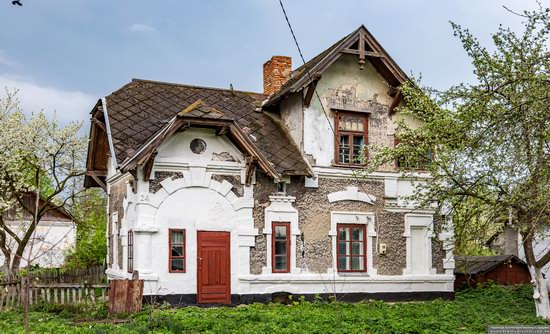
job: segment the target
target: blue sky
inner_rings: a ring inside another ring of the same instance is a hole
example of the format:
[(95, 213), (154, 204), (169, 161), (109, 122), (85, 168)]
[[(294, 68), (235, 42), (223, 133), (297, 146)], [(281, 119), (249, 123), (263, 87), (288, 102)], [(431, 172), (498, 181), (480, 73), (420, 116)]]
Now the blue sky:
[[(55, 111), (61, 122), (86, 121), (95, 102), (134, 78), (139, 78), (227, 88), (231, 83), (237, 90), (262, 91), (262, 64), (273, 55), (292, 55), (294, 68), (301, 63), (277, 0), (47, 0), (22, 0), (23, 6), (11, 6), (11, 0), (1, 0), (0, 5), (0, 87), (17, 88), (25, 113), (44, 109), (49, 115)], [(471, 65), (450, 27), (449, 19), (469, 28), (484, 43), (490, 43), (490, 33), (497, 29), (499, 23), (519, 30), (522, 19), (508, 13), (502, 5), (517, 11), (536, 8), (534, 0), (394, 0), (390, 1), (354, 0), (285, 0), (285, 6), (307, 60), (312, 57), (363, 23), (407, 73), (422, 74), (424, 83), (441, 89), (460, 82), (473, 80)], [(550, 0), (542, 0), (543, 5), (550, 6)]]

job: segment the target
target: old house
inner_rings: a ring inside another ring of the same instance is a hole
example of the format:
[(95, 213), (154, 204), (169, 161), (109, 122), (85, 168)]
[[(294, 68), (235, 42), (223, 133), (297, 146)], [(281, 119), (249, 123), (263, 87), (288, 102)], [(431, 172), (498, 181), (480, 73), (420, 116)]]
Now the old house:
[[(23, 268), (28, 265), (28, 259), (32, 259), (31, 264), (44, 268), (50, 268), (61, 267), (64, 263), (67, 252), (75, 246), (76, 240), (76, 225), (72, 216), (62, 207), (58, 207), (45, 212), (38, 224), (33, 235), (26, 246), (21, 260), (20, 267)], [(4, 212), (0, 220), (6, 231), (5, 247), (2, 246), (3, 241), (0, 237), (0, 265), (3, 265), (7, 256), (9, 261), (12, 261), (16, 255), (17, 244), (11, 233), (22, 239), (28, 230), (33, 219), (36, 196), (34, 193), (29, 193), (22, 197), (23, 205), (17, 205)], [(38, 205), (43, 206), (42, 198)]]
[(176, 304), (211, 303), (239, 303), (270, 300), (275, 293), (299, 294), (308, 297), (333, 295), (342, 300), (377, 298), (389, 300), (408, 300), (440, 297), (453, 298), (454, 260), (449, 240), (453, 233), (444, 227), (445, 217), (434, 217), (433, 210), (418, 208), (403, 199), (414, 190), (413, 182), (421, 182), (430, 176), (420, 171), (403, 176), (391, 165), (360, 178), (356, 172), (361, 166), (360, 156), (373, 154), (362, 149), (368, 145), (395, 145), (396, 120), (405, 118), (394, 109), (402, 102), (398, 88), (408, 78), (366, 28), (362, 26), (294, 71), (289, 57), (273, 56), (263, 67), (264, 93), (256, 93), (135, 79), (98, 102), (92, 110), (91, 140), (88, 153), (86, 187), (103, 187), (109, 195), (108, 254), (108, 276), (113, 279), (131, 277), (136, 270), (145, 283), (145, 293)]
[(495, 256), (455, 256), (456, 263), (455, 274), (456, 278), (455, 283), (455, 289), (470, 287), (475, 287), (480, 283), (484, 283), (490, 281), (494, 282), (500, 285), (506, 285), (525, 284), (530, 282), (530, 275), (528, 267), (526, 263), (514, 255), (497, 255)]

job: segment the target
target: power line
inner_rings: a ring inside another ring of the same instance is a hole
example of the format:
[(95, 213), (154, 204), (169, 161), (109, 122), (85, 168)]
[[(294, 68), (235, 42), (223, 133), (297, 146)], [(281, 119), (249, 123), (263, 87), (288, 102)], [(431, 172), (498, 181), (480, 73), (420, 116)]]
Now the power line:
[[(282, 0), (278, 0), (291, 33), (294, 41), (304, 65), (306, 72), (311, 82), (313, 78), (310, 72), (300, 47), (293, 29), (290, 22), (283, 4)], [(340, 142), (335, 130), (327, 114), (326, 110), (318, 93), (315, 86), (313, 88), (316, 96), (323, 111), (323, 113), (328, 123), (330, 128), (334, 135), (334, 137), (340, 147)]]
[[(283, 4), (281, 0), (279, 0), (280, 5), (293, 38), (305, 68), (305, 70), (310, 80), (313, 80), (313, 78), (306, 63), (301, 50), (293, 29), (290, 22)], [(315, 86), (312, 87), (316, 96), (323, 111), (323, 113), (328, 123), (330, 128), (334, 135), (335, 140), (339, 148), (340, 146), (340, 142), (335, 130), (327, 114), (326, 110), (318, 93)], [(363, 192), (365, 192), (364, 185), (359, 178), (355, 171), (352, 171), (352, 175)], [(375, 213), (375, 217), (376, 229), (378, 233), (380, 225), (378, 221), (378, 215), (379, 214)], [(378, 255), (378, 236), (376, 242), (376, 247), (375, 251)], [(352, 147), (350, 144), (350, 151), (354, 149)]]

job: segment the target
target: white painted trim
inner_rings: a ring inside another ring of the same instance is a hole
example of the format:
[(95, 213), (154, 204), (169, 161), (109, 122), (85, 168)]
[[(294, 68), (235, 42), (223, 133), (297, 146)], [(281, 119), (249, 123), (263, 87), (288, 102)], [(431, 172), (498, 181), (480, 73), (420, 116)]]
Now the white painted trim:
[(425, 257), (428, 271), (424, 274), (432, 275), (436, 275), (436, 270), (433, 266), (432, 261), (432, 238), (434, 237), (433, 230), (433, 215), (427, 214), (407, 213), (409, 214), (405, 214), (405, 228), (403, 236), (406, 238), (406, 268), (403, 269), (403, 275), (413, 275), (411, 265), (412, 261), (411, 230), (412, 227), (425, 227), (427, 230), (425, 241), (426, 252)]
[[(225, 173), (240, 175), (242, 169), (243, 169), (244, 164), (235, 162), (215, 161), (210, 161), (203, 167), (207, 167), (208, 171), (216, 174)], [(156, 170), (167, 171), (177, 171), (188, 170), (190, 166), (194, 166), (186, 160), (180, 159), (156, 158), (155, 163)]]
[[(337, 224), (358, 224), (366, 225), (367, 241), (366, 239), (367, 245), (366, 244), (367, 251), (367, 270), (365, 275), (373, 276), (377, 276), (377, 269), (373, 267), (374, 240), (377, 236), (375, 225), (375, 214), (372, 212), (358, 212), (336, 211), (331, 211), (331, 230), (328, 232), (332, 242), (332, 260), (333, 258), (332, 268), (328, 269), (337, 275)], [(346, 274), (347, 277), (350, 274)]]
[(118, 230), (119, 221), (118, 216), (118, 211), (114, 211), (116, 212), (111, 213), (112, 235), (113, 243), (112, 241), (113, 249), (113, 261), (112, 266), (114, 270), (116, 270), (120, 269), (119, 265), (118, 264), (118, 250), (119, 246), (118, 237), (119, 237)]
[(306, 294), (325, 293), (366, 293), (389, 292), (399, 293), (400, 292), (450, 292), (454, 291), (454, 275), (415, 275), (393, 276), (380, 275), (376, 276), (360, 275), (362, 276), (341, 276), (328, 273), (324, 274), (304, 274), (294, 275), (290, 274), (280, 275), (263, 275), (259, 276), (251, 275), (247, 275), (239, 276), (239, 287), (242, 294), (263, 294), (279, 292), (302, 293)]
[(104, 97), (102, 98), (101, 99), (102, 105), (102, 109), (104, 116), (108, 139), (109, 147), (111, 154), (111, 163), (114, 168), (112, 169), (117, 171), (118, 167), (118, 163), (117, 161), (113, 143), (110, 126), (109, 117), (107, 109), (107, 105), (106, 98)]
[(392, 172), (376, 172), (365, 174), (358, 175), (358, 170), (349, 168), (331, 167), (314, 166), (313, 170), (316, 174), (317, 177), (331, 178), (348, 179), (362, 179), (366, 180), (373, 179), (383, 180), (386, 178), (394, 178), (396, 177), (401, 180), (423, 180), (431, 178), (430, 173), (420, 173), (416, 172), (412, 173)]
[[(235, 216), (231, 226), (218, 225), (215, 229), (211, 227), (201, 228), (197, 227), (187, 230), (188, 236), (195, 235), (196, 230), (211, 230), (231, 232), (231, 258), (232, 292), (236, 289), (236, 280), (238, 273), (250, 273), (250, 247), (255, 247), (255, 238), (258, 234), (258, 229), (254, 227), (253, 212), (254, 203), (253, 192), (253, 186), (244, 186), (244, 197), (239, 197), (232, 191), (233, 185), (225, 180), (219, 182), (211, 178), (213, 173), (208, 171), (205, 166), (190, 166), (185, 170), (178, 170), (183, 173), (183, 178), (175, 179), (167, 178), (159, 183), (163, 187), (153, 194), (148, 192), (148, 187), (145, 182), (138, 190), (137, 198), (129, 199), (129, 205), (136, 205), (132, 215), (135, 219), (132, 229), (134, 233), (134, 244), (141, 246), (135, 247), (134, 268), (139, 271), (140, 275), (155, 275), (162, 274), (162, 279), (176, 275), (187, 275), (188, 279), (194, 275), (195, 259), (191, 257), (187, 263), (187, 270), (185, 274), (170, 274), (163, 271), (153, 272), (152, 268), (158, 268), (156, 258), (152, 251), (155, 242), (166, 242), (159, 239), (159, 234), (164, 234), (164, 226), (162, 232), (160, 229), (162, 222), (157, 221), (157, 212), (165, 200), (180, 190), (190, 188), (206, 188), (222, 196), (234, 210)], [(192, 289), (192, 286), (187, 286), (186, 289)], [(189, 245), (197, 244), (189, 241)]]
[(424, 215), (422, 214), (429, 215), (433, 215), (435, 212), (435, 210), (422, 208), (406, 207), (385, 207), (384, 210), (389, 212), (398, 213), (404, 213), (417, 214)]
[(349, 200), (350, 201), (358, 201), (367, 203), (373, 205), (376, 200), (375, 196), (363, 192), (359, 192), (357, 187), (351, 186), (352, 187), (347, 187), (345, 191), (333, 192), (328, 195), (328, 199), (330, 203)]
[(445, 274), (450, 275), (454, 273), (455, 264), (453, 250), (454, 252), (454, 229), (451, 216), (444, 216), (445, 220), (442, 225), (442, 229), (438, 236), (439, 240), (443, 242), (443, 249), (445, 252), (445, 258), (443, 261), (443, 267), (445, 271)]
[(291, 247), (290, 252), (290, 272), (291, 274), (299, 272), (296, 266), (297, 260), (297, 237), (300, 233), (298, 222), (298, 210), (291, 205), (295, 202), (295, 197), (283, 195), (274, 195), (269, 196), (271, 204), (265, 209), (265, 216), (263, 233), (265, 234), (266, 240), (266, 265), (262, 270), (262, 274), (273, 275), (288, 275), (288, 273), (279, 273), (272, 274), (272, 222), (290, 222), (290, 234), (291, 238), (290, 243)]
[(305, 181), (304, 181), (306, 189), (307, 188), (319, 188), (319, 178), (317, 177), (305, 177)]

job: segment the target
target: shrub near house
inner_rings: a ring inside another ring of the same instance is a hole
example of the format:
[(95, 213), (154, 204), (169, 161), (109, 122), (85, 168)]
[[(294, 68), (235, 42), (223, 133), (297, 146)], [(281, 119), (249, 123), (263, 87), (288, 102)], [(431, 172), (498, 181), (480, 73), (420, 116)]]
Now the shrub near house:
[[(414, 191), (413, 181), (421, 182), (430, 176), (419, 171), (406, 177), (398, 173), (396, 166), (388, 165), (358, 180), (354, 172), (373, 152), (364, 149), (366, 145), (393, 146), (397, 119), (413, 122), (394, 110), (402, 102), (397, 88), (408, 78), (367, 30), (362, 26), (301, 67), (292, 71), (290, 57), (276, 56), (264, 64), (264, 94), (140, 80), (134, 80), (98, 102), (92, 111), (91, 141), (88, 153), (86, 187), (103, 187), (109, 195), (108, 252), (109, 278), (129, 278), (136, 269), (145, 283), (145, 295), (162, 295), (161, 300), (182, 304), (241, 303), (270, 300), (273, 293), (282, 292), (325, 296), (335, 294), (339, 299), (358, 300), (369, 298), (408, 300), (453, 296), (453, 255), (446, 242), (453, 235), (446, 232), (441, 218), (402, 200)], [(315, 99), (314, 89), (321, 99)]]

